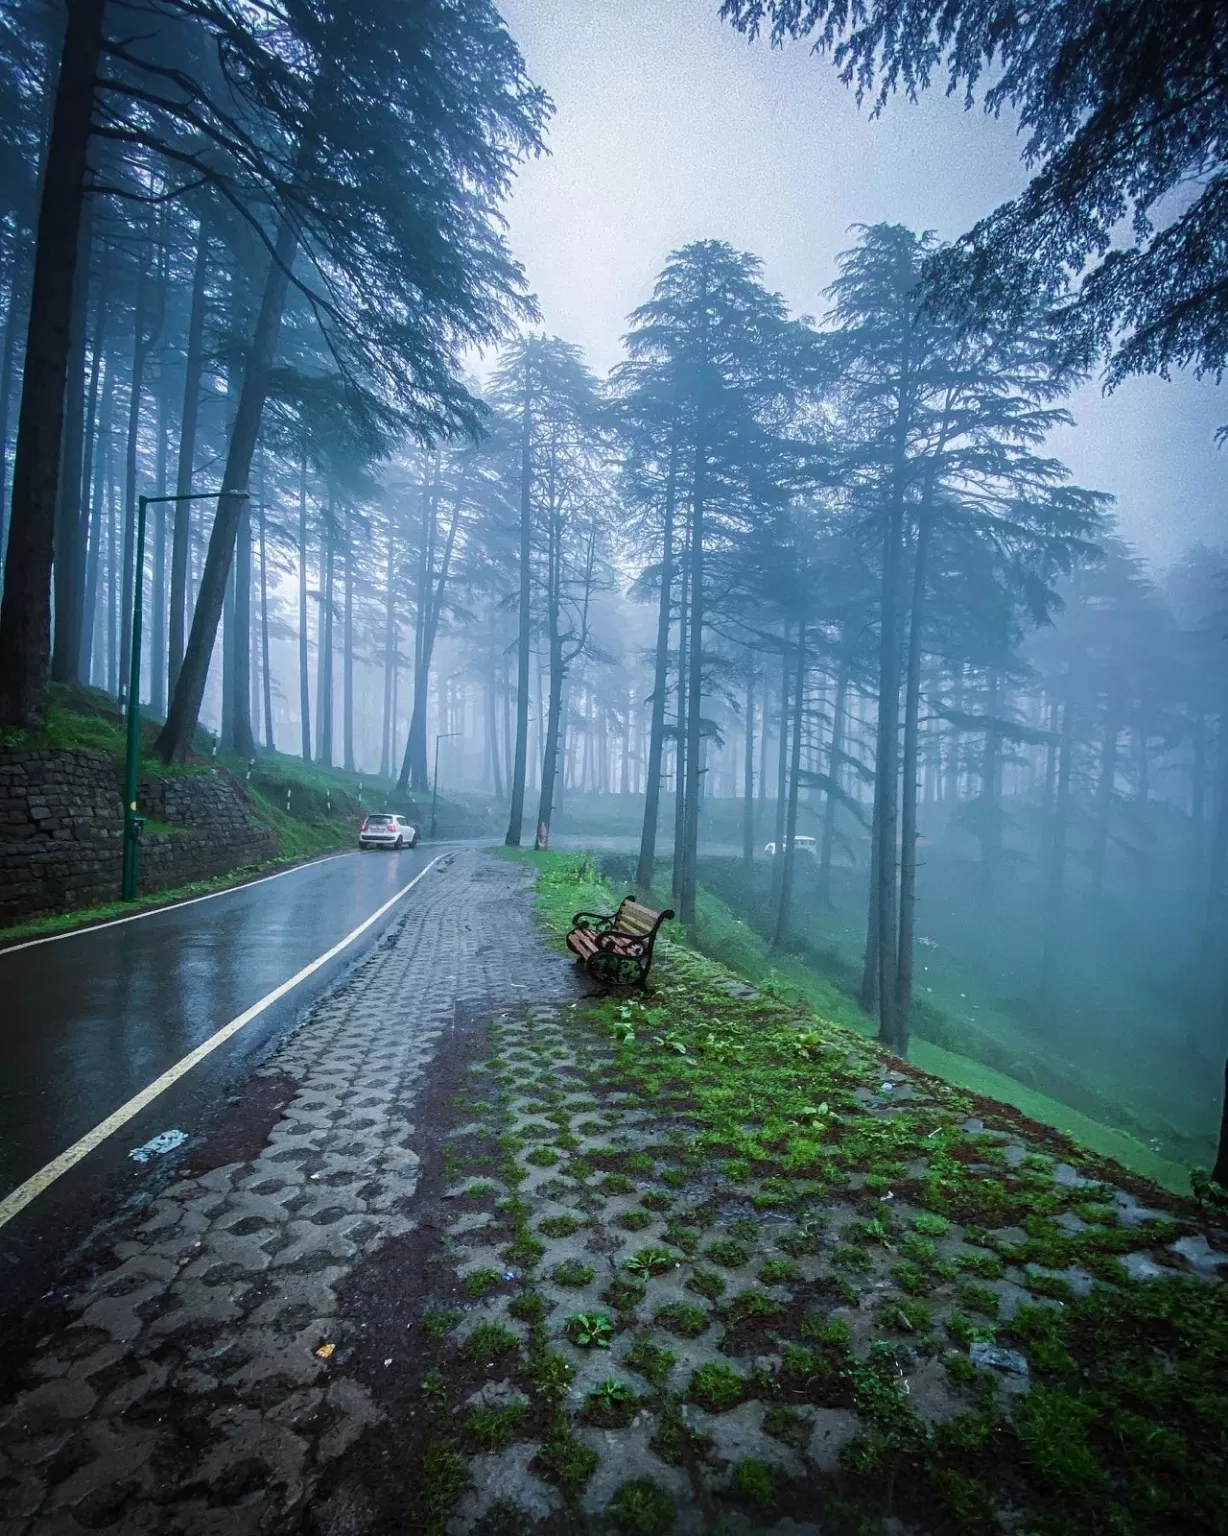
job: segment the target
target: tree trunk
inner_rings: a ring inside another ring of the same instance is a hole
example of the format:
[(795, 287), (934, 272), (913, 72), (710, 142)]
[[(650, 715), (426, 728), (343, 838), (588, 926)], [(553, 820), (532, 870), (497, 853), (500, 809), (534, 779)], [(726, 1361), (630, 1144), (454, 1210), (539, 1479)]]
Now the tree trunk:
[[(89, 495), (91, 532), (86, 572), (85, 619), (83, 626), (80, 674), (87, 683), (93, 683), (102, 665), (96, 665), (96, 657), (101, 661), (105, 639), (104, 615), (100, 601), (103, 544), (109, 528), (107, 497), (110, 475), (114, 404), (115, 366), (108, 362), (105, 371), (98, 429), (94, 440), (92, 480)], [(85, 473), (89, 475), (91, 466), (86, 465)], [(101, 331), (98, 340), (101, 345)]]
[(1054, 1000), (1056, 992), (1059, 948), (1065, 937), (1063, 930), (1064, 900), (1064, 876), (1074, 740), (1073, 679), (1068, 671), (1063, 708), (1056, 794), (1045, 905), (1040, 990), (1045, 999)]
[(434, 570), (435, 530), (437, 523), (437, 503), (436, 492), (439, 482), (439, 465), (436, 457), (429, 516), (432, 533), (429, 543), (429, 562), (425, 571), (419, 603), (419, 622), (416, 639), (415, 692), (405, 757), (400, 780), (403, 790), (407, 777), (411, 789), (426, 791), (429, 786), (426, 774), (427, 748), (427, 718), (432, 661), (459, 523), (461, 503), (459, 497), (454, 501), (438, 570)]
[(301, 754), (304, 762), (312, 761), (309, 653), (309, 563), (306, 483), (307, 469), (306, 450), (304, 446), (300, 463), (298, 539), (298, 629), (299, 696), (301, 723)]
[[(177, 461), (176, 496), (185, 497), (191, 494), (204, 355), (203, 347), (209, 243), (206, 222), (202, 216), (198, 229), (185, 360), (184, 390)], [(191, 534), (191, 502), (180, 500), (175, 505), (173, 520), (168, 641), (168, 673), (170, 694), (175, 692), (183, 659), (188, 605), (188, 565)]]
[(73, 299), (92, 112), (102, 41), (105, 0), (67, 0), (65, 31), (42, 186), (12, 486), (11, 513), (0, 615), (0, 724), (37, 727), (43, 723), (50, 652), (51, 578), (64, 399), (69, 363)]
[(743, 762), (743, 864), (748, 877), (753, 867), (755, 836), (754, 761), (755, 732), (755, 673), (753, 661), (749, 661), (747, 671), (744, 708), (745, 728)]
[(352, 521), (353, 517), (352, 506), (347, 502), (345, 517), (344, 576), (345, 615), (343, 638), (343, 759), (345, 771), (355, 772), (354, 735), (354, 637), (353, 614), (354, 592), (353, 567), (354, 558)]
[(490, 608), (490, 656), (486, 692), (487, 706), (486, 731), (493, 791), (496, 801), (502, 801), (503, 793), (498, 735), (497, 664), (498, 649), (497, 614), (495, 602), (492, 597)]
[(896, 1036), (895, 1013), (895, 972), (898, 940), (897, 867), (899, 746), (900, 634), (899, 592), (902, 549), (902, 499), (896, 497), (888, 513), (884, 538), (876, 764), (880, 803), (878, 822), (878, 860), (876, 885), (879, 1029), (879, 1039), (890, 1047)]
[(701, 423), (695, 448), (689, 548), (689, 643), (686, 733), (684, 816), (679, 903), (679, 917), (693, 943), (695, 939), (699, 808), (702, 783), (701, 769), (704, 603), (704, 524), (707, 466), (704, 433)]
[(317, 762), (332, 767), (333, 735), (333, 664), (335, 537), (334, 516), (335, 504), (333, 492), (330, 485), (329, 500), (322, 531), (321, 586), (317, 678)]
[(260, 425), (297, 240), (294, 227), (286, 221), (280, 227), (254, 331), (230, 439), (221, 495), (211, 534), (185, 657), (165, 726), (158, 739), (157, 750), (164, 761), (183, 760), (189, 750), (197, 722), (235, 546), (236, 535)]
[(828, 761), (829, 786), (825, 802), (818, 885), (818, 900), (821, 906), (831, 906), (831, 879), (838, 800), (836, 791), (840, 784), (840, 772), (846, 724), (847, 698), (850, 681), (850, 665), (849, 652), (845, 648), (846, 636), (841, 629), (841, 658), (834, 705), (833, 722)]
[(1097, 785), (1093, 838), (1089, 856), (1092, 893), (1098, 897), (1102, 892), (1115, 789), (1117, 758), (1118, 725), (1110, 704), (1106, 710), (1101, 770)]
[(52, 680), (64, 684), (78, 682), (84, 598), (86, 518), (82, 492), (86, 423), (86, 367), (92, 239), (92, 203), (87, 200), (81, 220), (70, 326), (70, 342), (56, 506), (56, 521), (53, 575), (55, 611), (51, 669)]
[(688, 696), (687, 664), (690, 609), (690, 543), (684, 549), (682, 561), (677, 672), (674, 771), (674, 796), (673, 853), (671, 876), (671, 892), (676, 902), (681, 888), (685, 818), (684, 812), (686, 788), (686, 738), (685, 727)]
[(784, 829), (783, 851), (778, 845), (777, 858), (781, 866), (781, 876), (774, 931), (771, 946), (775, 951), (784, 948), (787, 942), (795, 868), (795, 847), (804, 714), (806, 653), (806, 631), (804, 618), (798, 622), (796, 668), (793, 683), (793, 713), (787, 811)]
[(635, 882), (640, 889), (649, 890), (653, 885), (661, 786), (666, 704), (668, 692), (669, 645), (674, 577), (674, 527), (677, 475), (677, 438), (675, 433), (667, 480), (664, 513), (660, 595), (658, 612), (644, 816)]
[(10, 411), (16, 365), (19, 318), (18, 289), (24, 289), (25, 264), (23, 259), (26, 242), (26, 232), (18, 227), (15, 217), (10, 247), (10, 277), (8, 303), (6, 307), (3, 348), (0, 357), (0, 569), (4, 561), (9, 501), (8, 496), (8, 450)]
[(395, 750), (394, 679), (398, 641), (395, 598), (397, 585), (395, 568), (396, 562), (395, 530), (390, 523), (388, 530), (385, 600), (383, 706), (379, 776), (384, 779), (391, 776)]
[(771, 870), (770, 898), (773, 909), (778, 905), (783, 877), (783, 859), (787, 814), (787, 806), (790, 700), (790, 621), (786, 618), (782, 632), (779, 723), (776, 764), (776, 789), (773, 828), (774, 855)]
[(134, 311), (133, 355), (129, 383), (129, 399), (126, 438), (122, 552), (123, 570), (120, 618), (120, 699), (125, 699), (130, 673), (130, 655), (134, 599), (139, 591), (143, 603), (144, 572), (134, 568), (139, 466), (138, 451), (145, 366), (150, 348), (145, 333), (145, 307), (148, 284), (148, 267), (150, 256), (147, 251), (140, 259), (137, 277)]
[(899, 1056), (908, 1056), (909, 1026), (913, 987), (917, 856), (917, 807), (922, 645), (931, 521), (927, 511), (920, 512), (916, 543), (905, 688), (905, 715), (902, 772), (902, 804), (899, 921), (893, 1049)]
[(260, 600), (261, 649), (262, 657), (262, 688), (264, 715), (265, 746), (270, 751), (276, 750), (273, 714), (268, 601), (266, 507), (262, 496), (259, 511)]
[(1228, 1062), (1225, 1062), (1224, 1089), (1221, 1113), (1221, 1122), (1216, 1160), (1210, 1177), (1222, 1188), (1228, 1190)]
[(988, 671), (986, 702), (987, 725), (982, 770), (981, 864), (979, 874), (978, 921), (985, 932), (992, 935), (994, 924), (994, 913), (1001, 845), (1001, 735), (995, 723), (1002, 711), (1001, 684), (1000, 674), (995, 667)]
[[(150, 634), (150, 704), (155, 715), (164, 716), (167, 705), (166, 564), (166, 503), (159, 502), (152, 510), (154, 526), (153, 573), (151, 598), (152, 620)], [(167, 450), (169, 393), (164, 368), (160, 371), (156, 418), (156, 449), (155, 493), (159, 498), (167, 494)]]
[(505, 838), (506, 846), (521, 846), (528, 745), (531, 626), (532, 478), (533, 474), (532, 451), (533, 428), (530, 361), (526, 354), (521, 427), (518, 629), (516, 730), (508, 828)]
[(245, 499), (241, 507), (236, 538), (236, 556), (234, 566), (234, 606), (235, 630), (232, 654), (233, 725), (233, 748), (240, 757), (249, 760), (255, 756), (251, 703), (251, 672), (252, 638), (251, 608), (252, 560), (250, 499)]
[(548, 848), (550, 825), (554, 804), (559, 755), (564, 672), (561, 637), (558, 630), (559, 581), (558, 576), (559, 551), (555, 547), (551, 552), (551, 573), (548, 590), (549, 660), (549, 676), (545, 739), (543, 749), (540, 791), (535, 846), (539, 851)]

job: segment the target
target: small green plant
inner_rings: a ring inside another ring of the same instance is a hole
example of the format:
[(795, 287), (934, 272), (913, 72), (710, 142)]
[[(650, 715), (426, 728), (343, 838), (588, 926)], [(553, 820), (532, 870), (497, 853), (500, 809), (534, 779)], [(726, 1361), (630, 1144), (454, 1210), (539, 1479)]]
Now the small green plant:
[(529, 1267), (537, 1263), (545, 1253), (545, 1244), (528, 1234), (522, 1232), (502, 1250), (502, 1257), (512, 1264)]
[(516, 1335), (497, 1322), (483, 1321), (475, 1326), (466, 1337), (462, 1349), (463, 1354), (475, 1365), (490, 1365), (503, 1356), (518, 1349), (519, 1341)]
[(608, 1349), (614, 1332), (613, 1323), (602, 1313), (578, 1313), (569, 1318), (566, 1325), (567, 1337), (577, 1346), (583, 1348), (599, 1348)]
[(646, 1175), (654, 1173), (655, 1168), (655, 1160), (645, 1152), (637, 1152), (626, 1159), (626, 1166), (630, 1172)]
[(636, 1192), (634, 1182), (628, 1177), (622, 1174), (612, 1173), (603, 1178), (598, 1186), (601, 1192), (609, 1196), (626, 1195)]
[(686, 1282), (687, 1288), (713, 1301), (717, 1301), (723, 1295), (727, 1283), (724, 1277), (712, 1271), (696, 1270)]
[(913, 1231), (925, 1237), (931, 1238), (945, 1235), (950, 1230), (950, 1222), (944, 1217), (935, 1213), (923, 1212), (913, 1218), (911, 1225)]
[(706, 1257), (715, 1263), (728, 1268), (737, 1268), (745, 1265), (749, 1260), (750, 1255), (748, 1249), (740, 1243), (731, 1239), (719, 1239), (708, 1244), (704, 1251)]
[(746, 1384), (744, 1378), (732, 1368), (721, 1363), (711, 1362), (700, 1366), (692, 1375), (690, 1386), (690, 1395), (700, 1406), (714, 1413), (726, 1412), (736, 1406), (741, 1401)]
[(529, 1374), (539, 1394), (548, 1402), (558, 1402), (566, 1397), (574, 1373), (570, 1361), (556, 1352), (544, 1351), (531, 1358)]
[(678, 1220), (668, 1223), (662, 1234), (664, 1241), (680, 1249), (688, 1258), (693, 1255), (698, 1245), (698, 1233), (691, 1227)]
[(639, 1404), (635, 1394), (625, 1382), (613, 1377), (606, 1379), (588, 1394), (583, 1409), (584, 1418), (604, 1428), (625, 1427), (634, 1415)]
[(864, 1272), (873, 1268), (873, 1260), (863, 1247), (850, 1244), (837, 1245), (833, 1252), (831, 1261), (834, 1267), (852, 1272)]
[(641, 1478), (624, 1483), (617, 1489), (606, 1510), (606, 1515), (616, 1530), (624, 1536), (668, 1536), (674, 1525), (675, 1511), (673, 1499), (658, 1483), (648, 1478)]
[(510, 1301), (508, 1309), (511, 1316), (528, 1324), (534, 1324), (542, 1322), (551, 1309), (551, 1305), (537, 1292), (529, 1291), (517, 1295)]
[(639, 1231), (651, 1225), (653, 1219), (650, 1212), (637, 1209), (631, 1209), (621, 1213), (616, 1219), (616, 1224), (627, 1231)]
[(501, 1283), (501, 1272), (492, 1268), (482, 1268), (467, 1274), (463, 1281), (463, 1288), (467, 1296), (478, 1299), (488, 1294)]
[(595, 1272), (592, 1267), (575, 1258), (571, 1258), (561, 1262), (550, 1271), (550, 1278), (555, 1284), (567, 1288), (581, 1288), (587, 1285), (593, 1280)]
[(654, 1344), (645, 1335), (637, 1338), (624, 1358), (627, 1366), (636, 1371), (658, 1391), (662, 1390), (676, 1361), (676, 1355), (668, 1348)]
[(735, 1241), (745, 1244), (754, 1244), (759, 1236), (759, 1224), (751, 1217), (740, 1217), (731, 1221), (728, 1225), (728, 1233)]
[(422, 1314), (422, 1326), (429, 1338), (441, 1338), (454, 1329), (465, 1315), (459, 1308), (430, 1308)]
[(730, 1300), (726, 1312), (730, 1325), (734, 1327), (768, 1321), (779, 1316), (784, 1310), (781, 1302), (756, 1291), (749, 1290), (738, 1293)]
[(764, 1462), (748, 1458), (737, 1463), (732, 1472), (729, 1486), (731, 1495), (760, 1511), (769, 1511), (774, 1501), (774, 1491), (771, 1471)]
[(618, 1311), (625, 1313), (634, 1312), (635, 1308), (642, 1303), (646, 1295), (647, 1289), (645, 1282), (631, 1276), (619, 1274), (615, 1276), (601, 1294), (601, 1299)]
[(525, 1162), (541, 1168), (551, 1167), (561, 1162), (562, 1154), (554, 1148), (549, 1146), (536, 1147), (525, 1156)]
[(758, 1272), (758, 1277), (764, 1284), (785, 1284), (801, 1282), (803, 1276), (795, 1263), (785, 1259), (773, 1258), (766, 1260)]
[(468, 1460), (448, 1441), (436, 1439), (428, 1443), (423, 1458), (423, 1486), (427, 1529), (432, 1533), (443, 1531), (452, 1509), (469, 1484)]
[(582, 1223), (575, 1217), (568, 1215), (561, 1214), (543, 1218), (538, 1224), (538, 1231), (548, 1238), (563, 1238), (571, 1235), (580, 1229)]
[(704, 1308), (684, 1303), (670, 1303), (658, 1309), (654, 1315), (654, 1321), (665, 1330), (685, 1338), (694, 1338), (705, 1332), (711, 1320), (709, 1313)]
[(666, 1249), (656, 1246), (649, 1246), (636, 1251), (626, 1262), (626, 1267), (634, 1275), (647, 1276), (661, 1274), (676, 1266), (677, 1262), (675, 1256)]
[(561, 1487), (565, 1493), (575, 1496), (590, 1479), (598, 1464), (598, 1455), (572, 1432), (570, 1421), (565, 1413), (558, 1413), (553, 1420), (550, 1430), (538, 1453), (535, 1464), (543, 1477)]
[(641, 1198), (641, 1204), (648, 1210), (660, 1213), (670, 1210), (674, 1203), (672, 1198), (662, 1191), (649, 1190)]
[(525, 1403), (513, 1403), (500, 1406), (480, 1405), (472, 1409), (463, 1422), (463, 1428), (467, 1437), (479, 1450), (496, 1451), (504, 1449), (512, 1443), (520, 1426), (529, 1412)]

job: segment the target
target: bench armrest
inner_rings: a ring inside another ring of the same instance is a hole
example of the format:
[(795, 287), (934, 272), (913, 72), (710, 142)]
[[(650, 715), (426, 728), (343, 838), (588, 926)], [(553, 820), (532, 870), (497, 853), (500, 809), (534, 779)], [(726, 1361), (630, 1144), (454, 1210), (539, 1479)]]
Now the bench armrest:
[(604, 925), (612, 923), (618, 914), (600, 914), (592, 912), (579, 912), (574, 915), (572, 921), (572, 928), (590, 928), (593, 924)]

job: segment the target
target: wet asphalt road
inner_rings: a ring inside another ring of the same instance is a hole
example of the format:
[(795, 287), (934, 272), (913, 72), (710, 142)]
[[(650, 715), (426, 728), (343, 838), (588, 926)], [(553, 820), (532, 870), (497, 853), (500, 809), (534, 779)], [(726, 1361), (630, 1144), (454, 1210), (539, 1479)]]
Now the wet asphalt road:
[[(323, 859), (216, 896), (0, 954), (0, 1048), (0, 1200), (210, 1036), (342, 939), (412, 879), (442, 850), (437, 845), (398, 853), (348, 853)], [(95, 1224), (139, 1198), (145, 1172), (127, 1157), (132, 1149), (166, 1128), (192, 1130), (270, 1052), (307, 1008), (367, 951), (413, 902), (419, 886), (343, 952), (245, 1027), (0, 1229), (0, 1306), (10, 1305), (48, 1277), (58, 1257), (75, 1247)]]

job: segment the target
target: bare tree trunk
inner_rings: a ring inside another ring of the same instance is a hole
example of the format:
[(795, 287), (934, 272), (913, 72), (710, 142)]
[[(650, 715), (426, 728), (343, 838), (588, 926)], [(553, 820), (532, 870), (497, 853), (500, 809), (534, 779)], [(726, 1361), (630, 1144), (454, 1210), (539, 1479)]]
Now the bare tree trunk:
[(379, 777), (388, 777), (392, 774), (395, 734), (394, 703), (394, 678), (398, 640), (395, 603), (397, 583), (396, 576), (396, 552), (395, 531), (390, 522), (388, 530), (385, 600), (383, 704)]
[(347, 502), (345, 517), (344, 553), (345, 565), (344, 578), (345, 618), (343, 636), (343, 759), (345, 771), (355, 772), (354, 735), (354, 637), (353, 614), (354, 593), (353, 564), (354, 559), (352, 522), (353, 518), (352, 506)]
[(11, 512), (0, 614), (0, 724), (40, 726), (44, 719), (51, 632), (51, 576), (64, 402), (71, 342), (71, 319), (94, 95), (102, 44), (105, 0), (67, 0), (65, 30), (41, 194), (12, 487)]
[(268, 601), (266, 506), (262, 496), (259, 509), (260, 601), (262, 676), (265, 746), (270, 752), (276, 749), (273, 714)]
[(210, 539), (187, 648), (165, 726), (156, 746), (164, 761), (185, 759), (196, 727), (233, 556), (238, 525), (258, 435), (289, 281), (289, 270), (298, 245), (294, 227), (287, 221), (280, 227), (255, 327), (230, 440), (222, 492)]
[(322, 565), (317, 680), (317, 762), (332, 767), (333, 736), (333, 663), (335, 540), (334, 512), (336, 502), (330, 485), (329, 500), (322, 531)]
[[(177, 462), (176, 495), (183, 498), (191, 494), (202, 372), (209, 240), (205, 220), (202, 216), (198, 229), (186, 350), (184, 388)], [(191, 530), (191, 502), (180, 501), (175, 504), (172, 539), (168, 651), (169, 691), (174, 694), (183, 658), (188, 605), (188, 566)]]
[(636, 885), (646, 891), (653, 885), (660, 801), (665, 718), (668, 689), (669, 643), (674, 579), (674, 526), (677, 478), (677, 440), (676, 435), (671, 450), (664, 510), (660, 596), (659, 601), (644, 816), (636, 875)]
[(5, 315), (3, 350), (0, 354), (0, 569), (2, 569), (7, 540), (8, 488), (8, 451), (10, 412), (16, 363), (19, 322), (19, 293), (24, 292), (25, 272), (24, 252), (27, 232), (19, 227), (14, 215), (12, 233), (9, 242), (9, 292)]
[(905, 716), (903, 754), (899, 928), (893, 1049), (901, 1056), (907, 1056), (913, 984), (917, 858), (917, 813), (922, 644), (924, 628), (928, 557), (931, 532), (931, 517), (923, 510), (918, 523), (911, 608), (905, 690)]
[(521, 427), (518, 631), (516, 731), (508, 827), (505, 839), (506, 846), (521, 846), (528, 747), (531, 625), (532, 486), (533, 468), (532, 445), (533, 427), (532, 404), (532, 372), (529, 359), (526, 354)]
[(688, 650), (690, 611), (690, 577), (691, 565), (689, 542), (682, 557), (676, 700), (676, 719), (674, 765), (674, 816), (671, 891), (676, 901), (681, 890), (685, 820), (684, 810), (686, 791), (686, 723), (689, 692), (686, 661)]
[(744, 707), (745, 729), (743, 763), (743, 864), (748, 875), (753, 867), (755, 835), (754, 767), (755, 723), (755, 671), (753, 658), (748, 658)]
[(800, 777), (804, 710), (806, 655), (806, 627), (803, 617), (798, 623), (796, 668), (793, 683), (793, 714), (786, 821), (784, 825), (783, 848), (778, 844), (777, 858), (781, 871), (774, 929), (771, 946), (775, 950), (783, 949), (787, 941), (795, 867), (795, 845)]
[(1040, 988), (1043, 997), (1052, 1000), (1056, 991), (1059, 949), (1065, 937), (1063, 930), (1064, 904), (1064, 878), (1074, 739), (1074, 682), (1068, 670), (1063, 709), (1053, 830), (1050, 842), (1051, 849), (1045, 906)]
[(899, 587), (902, 550), (902, 497), (896, 496), (889, 511), (884, 535), (876, 765), (879, 799), (877, 884), (876, 888), (878, 977), (879, 1039), (889, 1046), (895, 1041), (895, 971), (897, 955), (897, 852), (898, 818), (900, 647)]
[(486, 728), (493, 792), (496, 800), (501, 801), (503, 797), (503, 785), (501, 773), (498, 733), (497, 689), (497, 614), (493, 598), (490, 605), (490, 653), (486, 692), (487, 707)]
[(249, 760), (254, 757), (255, 747), (252, 724), (251, 691), (252, 626), (251, 619), (252, 553), (250, 500), (245, 498), (240, 512), (236, 538), (236, 556), (234, 566), (234, 605), (235, 631), (232, 655), (232, 679), (234, 731), (233, 740), (234, 749), (239, 756)]
[(129, 399), (126, 438), (122, 552), (123, 568), (120, 619), (120, 699), (125, 697), (129, 675), (133, 600), (138, 589), (143, 589), (143, 572), (134, 571), (134, 562), (137, 498), (139, 432), (145, 368), (149, 347), (145, 332), (149, 256), (147, 252), (141, 256), (137, 276), (134, 316), (133, 354), (129, 383)]
[[(110, 363), (106, 366), (98, 428), (94, 441), (92, 482), (89, 493), (91, 532), (86, 574), (85, 612), (86, 620), (83, 626), (80, 674), (87, 683), (93, 683), (100, 670), (105, 638), (104, 616), (100, 602), (100, 574), (102, 570), (102, 549), (109, 526), (107, 498), (110, 473), (116, 367)], [(91, 466), (86, 465), (85, 473), (89, 475)], [(101, 345), (101, 331), (97, 344)]]
[(839, 802), (837, 792), (840, 786), (840, 774), (846, 728), (847, 698), (850, 681), (850, 662), (845, 633), (841, 629), (841, 654), (833, 714), (833, 723), (828, 760), (828, 773), (829, 785), (825, 801), (818, 884), (818, 900), (822, 906), (831, 906), (831, 875), (834, 847), (836, 815)]
[[(151, 598), (152, 620), (150, 634), (150, 703), (155, 715), (164, 716), (167, 705), (166, 566), (166, 505), (159, 502), (152, 510), (154, 523), (153, 574)], [(169, 395), (164, 366), (160, 373), (156, 417), (156, 448), (155, 493), (160, 497), (167, 493), (167, 448)]]
[(687, 730), (682, 868), (679, 896), (679, 917), (693, 941), (695, 936), (699, 815), (702, 786), (701, 761), (703, 687), (703, 641), (705, 614), (704, 524), (707, 470), (707, 449), (702, 421), (697, 434), (692, 491), (689, 573), (690, 603)]
[(70, 328), (70, 343), (57, 494), (53, 577), (55, 608), (53, 642), (50, 673), (53, 680), (60, 683), (78, 682), (84, 597), (86, 517), (82, 490), (86, 424), (86, 366), (92, 238), (92, 202), (87, 199), (81, 221)]
[(309, 609), (308, 598), (309, 562), (306, 483), (307, 469), (306, 449), (304, 445), (300, 462), (298, 540), (298, 628), (299, 695), (301, 723), (301, 755), (304, 763), (312, 760), (309, 654)]

